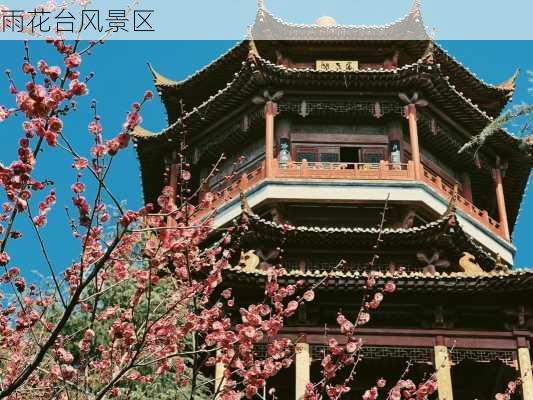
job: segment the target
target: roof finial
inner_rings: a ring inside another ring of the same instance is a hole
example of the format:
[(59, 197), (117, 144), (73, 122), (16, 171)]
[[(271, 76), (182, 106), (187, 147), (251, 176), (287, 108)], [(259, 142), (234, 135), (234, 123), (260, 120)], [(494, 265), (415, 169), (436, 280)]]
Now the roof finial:
[(254, 214), (248, 202), (247, 196), (243, 190), (241, 190), (240, 193), (241, 208), (243, 212), (244, 213), (248, 215)]
[(521, 72), (521, 68), (517, 68), (517, 69), (513, 75), (507, 80), (496, 86), (498, 87), (498, 88), (511, 91), (514, 91), (516, 87), (516, 83), (519, 76)]
[(147, 62), (147, 65), (153, 77), (154, 81), (156, 81), (157, 77), (157, 73), (150, 62)]
[(153, 77), (154, 84), (157, 86), (161, 85), (164, 86), (171, 86), (176, 85), (179, 83), (175, 81), (167, 78), (160, 74), (155, 70), (150, 62), (147, 62), (148, 67)]
[(260, 57), (260, 55), (253, 37), (253, 30), (252, 26), (249, 26), (248, 30), (248, 34), (247, 34), (249, 42), (249, 57), (253, 58), (254, 59)]
[(264, 0), (258, 0), (258, 8), (263, 11), (267, 10), (265, 5)]
[(494, 270), (499, 272), (501, 271), (505, 271), (509, 270), (509, 267), (504, 263), (500, 254), (497, 254), (496, 257), (495, 263)]
[(456, 210), (456, 203), (458, 199), (459, 191), (459, 185), (457, 182), (454, 186), (452, 195), (445, 215), (447, 216), (451, 216), (455, 214)]
[(420, 12), (421, 0), (415, 0), (410, 10), (409, 14), (421, 15), (420, 14)]
[(321, 16), (323, 17), (318, 18), (315, 23), (317, 26), (326, 27), (332, 27), (337, 25), (337, 23), (335, 19), (333, 17), (329, 16)]
[(435, 54), (434, 56), (435, 46), (434, 42), (435, 34), (435, 28), (434, 28), (431, 35), (429, 42), (428, 40), (428, 45), (425, 51), (421, 57), (420, 59), (425, 63), (428, 64), (434, 64), (435, 62)]
[(133, 137), (139, 138), (140, 137), (146, 137), (153, 136), (156, 134), (155, 133), (144, 128), (140, 126), (136, 126), (131, 133)]

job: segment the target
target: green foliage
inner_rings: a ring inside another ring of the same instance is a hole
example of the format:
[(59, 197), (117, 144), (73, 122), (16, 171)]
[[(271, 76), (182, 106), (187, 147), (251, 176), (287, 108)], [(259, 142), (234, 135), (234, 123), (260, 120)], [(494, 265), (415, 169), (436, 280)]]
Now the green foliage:
[(480, 134), (476, 136), (463, 146), (458, 152), (461, 153), (468, 151), (472, 151), (476, 152), (486, 143), (487, 139), (493, 135), (507, 123), (520, 117), (524, 117), (533, 115), (533, 105), (526, 104), (517, 106), (498, 117), (486, 127), (483, 130)]
[[(65, 343), (65, 348), (73, 354), (76, 360), (80, 360), (80, 352), (77, 344), (83, 335), (84, 331), (90, 328), (94, 330), (95, 336), (93, 341), (94, 345), (87, 357), (95, 355), (95, 347), (101, 344), (109, 344), (109, 330), (115, 317), (102, 321), (93, 318), (110, 307), (119, 307), (120, 311), (128, 307), (131, 298), (135, 290), (135, 281), (131, 279), (126, 279), (98, 296), (94, 296), (95, 290), (94, 286), (90, 287), (85, 295), (91, 299), (87, 302), (93, 305), (97, 302), (97, 306), (94, 314), (83, 312), (74, 313), (64, 331), (64, 336), (73, 339)], [(157, 399), (164, 400), (190, 400), (190, 385), (180, 389), (176, 383), (173, 371), (160, 376), (151, 373), (154, 379), (152, 383), (133, 382), (125, 380), (118, 385), (122, 390), (119, 398), (135, 400)], [(163, 307), (157, 305), (164, 305), (169, 291), (173, 290), (169, 282), (162, 281), (159, 285), (155, 286), (150, 295), (151, 320), (155, 319), (164, 311)], [(205, 376), (199, 371), (194, 400), (205, 400), (212, 399), (211, 386), (212, 388), (211, 378)], [(139, 304), (135, 309), (134, 318), (136, 326), (140, 326), (148, 310), (148, 301), (144, 296)], [(185, 351), (191, 351), (191, 338), (186, 338)], [(185, 365), (192, 367), (192, 357), (185, 358)], [(93, 390), (97, 391), (106, 383), (95, 384)], [(59, 315), (62, 310), (57, 306), (53, 312)], [(142, 374), (142, 368), (136, 368)]]
[[(164, 376), (159, 378), (153, 384), (134, 384), (123, 396), (124, 399), (133, 400), (148, 400), (152, 399), (163, 400), (190, 400), (190, 385), (184, 389), (179, 389), (169, 375)], [(204, 376), (200, 374), (194, 397), (194, 400), (205, 400), (212, 399), (212, 395), (210, 389), (210, 380)]]

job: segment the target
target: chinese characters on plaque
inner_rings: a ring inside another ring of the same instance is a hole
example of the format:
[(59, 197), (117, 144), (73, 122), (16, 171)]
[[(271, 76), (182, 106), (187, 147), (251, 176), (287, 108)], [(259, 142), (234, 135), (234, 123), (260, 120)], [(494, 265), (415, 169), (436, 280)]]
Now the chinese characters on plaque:
[(328, 71), (339, 72), (348, 72), (357, 71), (359, 66), (358, 61), (352, 60), (316, 60), (316, 70), (321, 71), (330, 72)]

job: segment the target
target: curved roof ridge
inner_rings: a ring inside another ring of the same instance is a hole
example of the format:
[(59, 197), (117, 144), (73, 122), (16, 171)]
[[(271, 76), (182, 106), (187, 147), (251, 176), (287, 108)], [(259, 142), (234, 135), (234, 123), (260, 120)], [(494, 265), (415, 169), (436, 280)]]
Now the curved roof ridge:
[[(267, 225), (275, 229), (281, 230), (305, 232), (324, 233), (379, 233), (380, 229), (373, 227), (369, 228), (357, 227), (350, 228), (344, 227), (314, 227), (301, 225), (297, 226), (289, 224), (281, 224), (271, 220), (267, 220), (254, 213), (253, 210), (245, 210), (242, 212), (261, 224)], [(386, 228), (382, 230), (384, 234), (399, 234), (414, 232), (422, 232), (448, 222), (448, 221), (456, 215), (448, 213), (444, 216), (434, 221), (432, 221), (424, 225), (410, 228)]]
[[(449, 82), (449, 76), (448, 79), (445, 79), (451, 90), (455, 93), (471, 106), (482, 116), (487, 119), (488, 123), (493, 122), (495, 118), (491, 116), (483, 110), (475, 103), (469, 98), (468, 98), (453, 85)], [(521, 142), (517, 137), (504, 127), (500, 127), (499, 130), (500, 131), (511, 138), (516, 143)]]
[(434, 42), (435, 45), (443, 54), (460, 67), (460, 68), (471, 76), (482, 85), (489, 88), (500, 91), (510, 92), (514, 92), (515, 88), (503, 87), (502, 84), (492, 84), (487, 82), (480, 77), (468, 67), (463, 64), (455, 57), (448, 52), (440, 43)]
[(208, 64), (197, 70), (181, 80), (177, 81), (165, 78), (165, 79), (172, 83), (166, 84), (162, 84), (159, 86), (168, 86), (179, 87), (197, 78), (202, 75), (210, 69), (217, 65), (224, 60), (231, 54), (238, 50), (242, 46), (249, 40), (240, 40), (233, 46)]
[(473, 100), (465, 96), (464, 93), (458, 90), (455, 85), (450, 82), (449, 76), (446, 76), (444, 80), (451, 90), (466, 102), (482, 116), (488, 120), (488, 122), (491, 122), (495, 119), (483, 110), (475, 103), (474, 104)]
[(516, 84), (519, 76), (521, 72), (521, 68), (517, 68), (515, 72), (510, 78), (503, 82), (495, 86), (498, 88), (502, 90), (514, 91), (516, 88)]
[(415, 0), (407, 14), (389, 23), (383, 24), (364, 25), (350, 24), (340, 24), (330, 27), (326, 27), (315, 24), (310, 24), (294, 23), (288, 22), (279, 17), (274, 15), (271, 11), (267, 9), (264, 3), (264, 0), (258, 0), (258, 10), (256, 18), (256, 22), (262, 22), (260, 18), (267, 15), (275, 21), (287, 27), (304, 28), (322, 29), (326, 28), (333, 29), (386, 29), (408, 20), (409, 18), (416, 17), (418, 18), (417, 22), (423, 27), (421, 11), (420, 10), (421, 0)]
[[(487, 124), (493, 121), (495, 119), (485, 111), (471, 99), (465, 96), (463, 92), (459, 91), (450, 81), (449, 76), (443, 76), (444, 80), (451, 90), (480, 114), (484, 118), (487, 120)], [(342, 74), (354, 74), (369, 73), (373, 74), (380, 73), (389, 73), (393, 74), (420, 66), (424, 62), (420, 59), (413, 63), (404, 65), (393, 69), (386, 69), (382, 68), (378, 69), (365, 69), (348, 72), (342, 72)], [(263, 64), (280, 71), (293, 72), (311, 72), (319, 74), (335, 74), (340, 73), (335, 71), (320, 71), (310, 68), (300, 69), (302, 68), (289, 68), (285, 66), (273, 63), (271, 61), (258, 57), (258, 58)], [(501, 126), (500, 130), (505, 134), (518, 141), (516, 137), (505, 128)]]
[(133, 130), (131, 134), (135, 137), (149, 137), (157, 135), (159, 133), (154, 132), (144, 128), (141, 126), (136, 126)]
[[(263, 66), (272, 70), (288, 73), (310, 73), (319, 75), (328, 74), (339, 74), (339, 72), (331, 71), (317, 71), (316, 69), (308, 68), (303, 69), (287, 67), (282, 65), (276, 64), (269, 60), (261, 57), (260, 55), (255, 55), (252, 60), (248, 58), (243, 62), (240, 70), (234, 74), (234, 78), (215, 94), (210, 96), (184, 116), (184, 119), (189, 118), (206, 107), (216, 99), (226, 92), (240, 79), (242, 72), (248, 68), (253, 64), (257, 65), (259, 69)], [(477, 112), (481, 118), (485, 120), (487, 125), (495, 119), (487, 113), (471, 99), (466, 96), (451, 83), (449, 76), (442, 75), (442, 79), (452, 92), (454, 93)], [(414, 63), (408, 64), (392, 69), (365, 69), (349, 72), (343, 72), (342, 75), (351, 74), (355, 75), (372, 74), (392, 75), (412, 69), (418, 68), (424, 63), (420, 60)], [(514, 141), (520, 141), (505, 128), (500, 128), (501, 132)], [(166, 127), (161, 133), (174, 129), (179, 120)]]
[[(455, 85), (450, 82), (450, 77), (443, 75), (443, 79), (452, 92), (453, 92), (468, 104), (483, 118), (487, 121), (487, 125), (494, 121), (494, 117), (490, 115), (485, 111), (471, 99), (465, 96), (464, 93), (458, 90)], [(499, 131), (513, 140), (514, 144), (516, 144), (521, 141), (517, 137), (504, 127), (500, 127)]]
[[(243, 71), (250, 67), (253, 64), (257, 65), (259, 69), (263, 66), (272, 70), (288, 73), (310, 73), (319, 75), (328, 74), (339, 74), (339, 72), (331, 71), (321, 71), (311, 68), (292, 68), (277, 64), (256, 54), (252, 59), (248, 58), (243, 62), (240, 70), (234, 74), (234, 78), (215, 94), (206, 99), (200, 104), (194, 108), (184, 116), (184, 120), (189, 118), (206, 107), (216, 99), (229, 90), (239, 79)], [(481, 118), (485, 120), (487, 125), (495, 119), (486, 112), (452, 84), (449, 76), (442, 75), (442, 79), (452, 92), (454, 93), (477, 112)], [(407, 70), (418, 68), (424, 63), (420, 60), (416, 62), (392, 69), (365, 69), (349, 72), (343, 72), (342, 75), (351, 74), (355, 75), (372, 74), (393, 75)], [(501, 132), (514, 141), (520, 141), (505, 128), (500, 128)], [(166, 127), (160, 134), (173, 129), (179, 122), (179, 120)]]
[[(433, 274), (416, 271), (411, 271), (407, 270), (396, 275), (396, 280), (401, 281), (405, 278), (419, 278), (429, 280), (446, 280), (467, 279), (472, 281), (487, 280), (499, 280), (506, 277), (529, 276), (533, 277), (533, 269), (524, 269), (522, 270), (509, 270), (484, 272), (474, 275), (463, 272), (457, 272), (443, 273), (437, 272)], [(280, 276), (301, 277), (319, 277), (328, 276), (333, 279), (338, 278), (363, 278), (368, 275), (368, 271), (344, 271), (310, 270), (302, 271), (298, 269), (294, 270), (288, 270)], [(268, 275), (268, 271), (257, 269), (252, 271), (248, 270), (244, 270), (239, 266), (227, 267), (227, 271), (259, 276), (264, 275)], [(375, 271), (371, 271), (376, 278), (394, 279), (389, 272)]]
[(199, 112), (204, 108), (208, 106), (213, 100), (222, 95), (229, 90), (230, 90), (235, 83), (240, 77), (242, 72), (251, 66), (250, 62), (245, 61), (241, 69), (235, 75), (232, 81), (227, 83), (225, 87), (217, 91), (218, 92), (211, 96), (201, 104), (195, 107), (190, 111), (185, 114), (182, 118), (179, 118), (173, 123), (159, 132), (152, 135), (154, 137), (164, 135), (169, 132), (176, 128), (182, 121), (187, 119), (193, 115)]
[(147, 64), (150, 71), (153, 77), (153, 80), (156, 87), (165, 86), (173, 86), (177, 84), (178, 82), (164, 76), (158, 72), (157, 72), (153, 66), (149, 61)]

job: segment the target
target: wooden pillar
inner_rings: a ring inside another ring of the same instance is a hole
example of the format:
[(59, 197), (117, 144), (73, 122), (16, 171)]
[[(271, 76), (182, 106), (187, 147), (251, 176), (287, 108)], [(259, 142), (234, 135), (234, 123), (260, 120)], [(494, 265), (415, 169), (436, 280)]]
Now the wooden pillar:
[(422, 169), (420, 153), (418, 134), (417, 119), (417, 115), (416, 106), (413, 104), (409, 104), (407, 107), (407, 116), (409, 124), (410, 143), (411, 147), (412, 160), (414, 164), (415, 170), (415, 176), (416, 180), (420, 180), (422, 175)]
[(437, 344), (434, 348), (435, 365), (437, 381), (438, 395), (438, 400), (453, 400), (453, 392), (451, 376), (451, 362), (448, 350), (444, 343), (444, 338), (438, 337), (436, 341)]
[(533, 380), (532, 365), (528, 342), (526, 338), (521, 337), (517, 339), (518, 349), (518, 361), (520, 373), (520, 377), (522, 381), (522, 400), (533, 400)]
[(493, 175), (495, 182), (496, 198), (500, 224), (503, 230), (504, 236), (506, 240), (510, 240), (510, 233), (509, 231), (507, 214), (503, 186), (503, 182), (501, 170), (500, 168), (494, 168), (493, 171)]
[(310, 351), (310, 347), (308, 343), (297, 343), (296, 347), (295, 364), (295, 396), (296, 400), (301, 400), (304, 398), (306, 386), (310, 381), (310, 372), (311, 362)]
[(472, 192), (471, 181), (470, 176), (468, 172), (463, 172), (462, 175), (462, 181), (463, 197), (472, 203), (473, 201)]
[(265, 174), (267, 179), (272, 177), (272, 169), (274, 146), (274, 119), (277, 112), (277, 104), (271, 101), (268, 101), (265, 106), (265, 126), (266, 124), (265, 133)]

